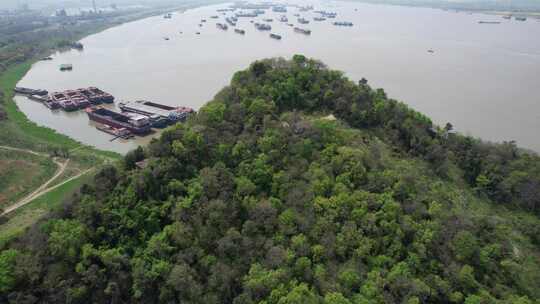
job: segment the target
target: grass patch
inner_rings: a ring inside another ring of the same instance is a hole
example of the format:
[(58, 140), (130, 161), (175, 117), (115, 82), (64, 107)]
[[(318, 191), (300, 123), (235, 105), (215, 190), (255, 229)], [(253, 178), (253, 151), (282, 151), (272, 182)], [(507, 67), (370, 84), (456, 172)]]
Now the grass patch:
[(89, 173), (71, 181), (47, 193), (15, 211), (7, 217), (7, 221), (0, 225), (0, 249), (5, 247), (8, 242), (22, 233), (43, 216), (49, 212), (57, 208), (69, 197), (80, 188), (80, 186), (87, 182), (91, 179), (91, 173)]
[(5, 207), (9, 204), (15, 202), (31, 192), (52, 177), (57, 170), (57, 166), (51, 159), (26, 153), (4, 150), (0, 149), (0, 207)]

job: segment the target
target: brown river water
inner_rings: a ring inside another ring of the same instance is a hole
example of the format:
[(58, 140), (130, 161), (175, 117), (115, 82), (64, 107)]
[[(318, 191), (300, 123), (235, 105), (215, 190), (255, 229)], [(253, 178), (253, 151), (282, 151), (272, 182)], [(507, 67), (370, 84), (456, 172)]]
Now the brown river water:
[[(171, 105), (189, 106), (197, 109), (207, 102), (224, 86), (228, 84), (234, 72), (247, 67), (252, 61), (263, 58), (280, 56), (288, 58), (298, 53), (321, 60), (334, 69), (343, 70), (349, 78), (356, 81), (365, 76), (373, 87), (383, 87), (390, 97), (403, 101), (415, 109), (428, 115), (438, 124), (452, 123), (458, 131), (492, 141), (516, 140), (520, 146), (540, 151), (540, 22), (531, 18), (524, 22), (504, 19), (493, 15), (462, 13), (425, 8), (376, 5), (348, 2), (309, 2), (319, 9), (336, 12), (338, 17), (320, 22), (313, 21), (314, 12), (299, 12), (311, 23), (300, 26), (312, 30), (311, 36), (295, 33), (292, 28), (277, 20), (281, 13), (268, 12), (256, 18), (240, 18), (237, 27), (246, 30), (246, 35), (236, 34), (231, 26), (227, 32), (216, 28), (215, 22), (224, 22), (224, 16), (215, 11), (228, 5), (207, 6), (176, 13), (169, 19), (157, 16), (121, 25), (83, 39), (84, 51), (72, 51), (54, 54), (52, 61), (43, 61), (35, 64), (18, 85), (52, 91), (96, 86), (116, 96), (117, 101), (143, 99)], [(98, 131), (83, 111), (75, 113), (52, 112), (40, 104), (17, 95), (16, 100), (19, 107), (32, 121), (56, 130), (86, 144), (123, 153), (149, 141), (151, 137), (110, 141), (112, 136)], [(266, 18), (273, 18), (272, 31), (284, 37), (279, 41), (269, 38), (269, 32), (257, 32), (250, 20), (261, 21)], [(58, 68), (61, 63), (72, 63), (74, 68), (73, 72), (60, 72)], [(297, 8), (288, 8), (289, 23), (296, 23)], [(353, 27), (332, 26), (332, 21), (349, 21), (355, 23)], [(478, 24), (480, 20), (501, 22), (501, 24)], [(202, 27), (198, 25), (203, 18), (208, 20)], [(219, 14), (219, 19), (209, 18)]]

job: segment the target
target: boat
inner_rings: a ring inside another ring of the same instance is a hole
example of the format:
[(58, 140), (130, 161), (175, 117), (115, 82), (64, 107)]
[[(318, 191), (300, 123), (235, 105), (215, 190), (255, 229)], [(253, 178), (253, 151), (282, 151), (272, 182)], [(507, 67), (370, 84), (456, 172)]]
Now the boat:
[(236, 24), (235, 21), (231, 18), (227, 18), (225, 19), (228, 24), (233, 27), (237, 25)]
[(55, 92), (50, 94), (50, 97), (52, 101), (56, 103), (65, 111), (75, 111), (79, 109), (79, 105), (71, 100), (64, 92)]
[(288, 12), (287, 11), (287, 8), (284, 6), (274, 6), (272, 9), (273, 12), (284, 13)]
[(49, 56), (48, 57), (44, 57), (39, 60), (43, 61), (48, 61), (53, 60), (53, 58)]
[(73, 65), (71, 64), (61, 64), (59, 68), (61, 72), (62, 71), (69, 71), (73, 70)]
[(299, 23), (304, 24), (308, 24), (309, 22), (310, 21), (304, 18), (299, 18), (298, 21)]
[(502, 22), (496, 21), (480, 21), (477, 23), (482, 24), (499, 24)]
[(200, 32), (196, 32), (197, 35), (200, 35)]
[(201, 19), (201, 23), (204, 23), (208, 21), (205, 19)]
[(164, 37), (163, 39), (167, 41), (171, 40), (170, 39), (169, 37)]
[(271, 33), (270, 35), (270, 39), (271, 38), (278, 40), (281, 40), (282, 38), (281, 36), (273, 33)]
[(150, 122), (147, 117), (131, 118), (130, 116), (110, 110), (99, 106), (94, 107), (90, 107), (85, 110), (90, 120), (115, 128), (119, 129), (124, 128), (128, 130), (132, 133), (138, 135), (144, 135), (148, 134), (151, 130), (151, 126)]
[(228, 29), (228, 26), (226, 24), (220, 23), (216, 23), (216, 25), (219, 29), (226, 30)]
[(353, 23), (351, 22), (343, 21), (341, 22), (334, 22), (333, 25), (338, 26), (349, 26), (349, 27), (353, 26)]
[(428, 53), (434, 53), (434, 50), (432, 49), (430, 49), (429, 48)]
[(291, 23), (286, 24), (291, 27), (293, 27), (295, 25)]
[(511, 19), (512, 17), (512, 15), (505, 15), (501, 18), (507, 19)]
[(268, 22), (273, 22), (273, 19), (269, 18), (265, 18), (267, 19), (263, 19), (263, 21)]
[(209, 18), (216, 19), (219, 17), (217, 15), (214, 15)]
[(109, 103), (109, 104), (114, 102), (114, 96), (96, 87), (91, 87), (87, 88), (84, 88), (76, 90), (81, 94), (85, 96), (92, 104)]
[(60, 104), (58, 102), (54, 101), (49, 98), (48, 98), (42, 102), (48, 108), (52, 110), (55, 110), (60, 108)]
[(72, 101), (72, 102), (76, 104), (79, 109), (82, 109), (90, 106), (91, 104), (87, 97), (75, 90), (68, 90), (63, 93)]
[(300, 27), (296, 27), (295, 26), (294, 31), (300, 33), (307, 35), (310, 35), (311, 34), (311, 30), (299, 28)]
[(528, 19), (525, 17), (517, 17), (516, 15), (515, 20), (520, 21), (525, 21)]
[(124, 102), (119, 104), (120, 109), (125, 112), (135, 113), (149, 117), (156, 115), (168, 119), (170, 123), (174, 123), (186, 120), (188, 116), (194, 112), (194, 110), (188, 107), (184, 107), (180, 106), (175, 107), (161, 104), (149, 101), (140, 100), (138, 101)]
[(245, 34), (245, 30), (239, 29), (236, 29), (234, 30), (235, 32), (236, 33), (244, 35)]
[(111, 139), (111, 141), (117, 138), (128, 139), (135, 137), (133, 135), (128, 129), (124, 128), (115, 128), (108, 125), (101, 124), (97, 124), (96, 129), (97, 129), (108, 134), (115, 136), (115, 138)]
[(284, 15), (282, 15), (279, 19), (280, 22), (288, 22), (288, 18)]
[(164, 15), (164, 19), (171, 19), (172, 18), (172, 14), (170, 13), (168, 13)]
[(254, 23), (254, 25), (258, 30), (263, 31), (267, 31), (271, 30), (271, 26), (267, 24), (258, 23)]
[(314, 21), (324, 21), (327, 19), (323, 17), (314, 17), (314, 19), (313, 17)]
[(35, 95), (44, 96), (48, 94), (48, 92), (47, 90), (39, 89), (33, 89), (21, 87), (15, 87), (14, 90), (15, 93), (25, 95)]

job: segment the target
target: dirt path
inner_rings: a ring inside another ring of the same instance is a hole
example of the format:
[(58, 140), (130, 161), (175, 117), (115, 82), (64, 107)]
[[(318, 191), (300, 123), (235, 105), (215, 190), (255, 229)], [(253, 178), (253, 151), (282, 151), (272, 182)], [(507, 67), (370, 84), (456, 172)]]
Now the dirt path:
[[(59, 184), (52, 187), (48, 188), (49, 185), (64, 173), (70, 161), (68, 158), (64, 163), (55, 158), (52, 159), (58, 167), (54, 175), (39, 187), (31, 193), (17, 202), (13, 204), (6, 207), (1, 215), (6, 215), (29, 203), (35, 199), (46, 193), (55, 189), (66, 183), (83, 175), (90, 171), (90, 169), (68, 179)], [(48, 155), (30, 150), (10, 147), (6, 146), (0, 146), (0, 149), (28, 153), (39, 156), (48, 157)]]

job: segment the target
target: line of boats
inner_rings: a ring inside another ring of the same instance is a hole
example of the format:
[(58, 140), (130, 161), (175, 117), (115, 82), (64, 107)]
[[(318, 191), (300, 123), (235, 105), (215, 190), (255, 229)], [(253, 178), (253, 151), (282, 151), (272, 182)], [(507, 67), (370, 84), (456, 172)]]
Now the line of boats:
[(24, 95), (31, 99), (42, 103), (49, 108), (53, 110), (61, 108), (66, 111), (73, 111), (84, 109), (90, 120), (100, 123), (96, 128), (101, 131), (116, 136), (112, 139), (123, 138), (128, 139), (135, 135), (142, 136), (150, 133), (152, 128), (164, 128), (175, 123), (185, 121), (189, 115), (195, 112), (192, 108), (179, 106), (175, 107), (144, 100), (118, 103), (121, 113), (105, 107), (101, 104), (113, 104), (115, 97), (96, 87), (49, 93), (45, 90), (40, 90), (18, 87), (14, 91), (18, 94)]

